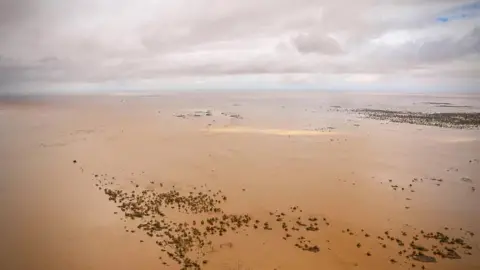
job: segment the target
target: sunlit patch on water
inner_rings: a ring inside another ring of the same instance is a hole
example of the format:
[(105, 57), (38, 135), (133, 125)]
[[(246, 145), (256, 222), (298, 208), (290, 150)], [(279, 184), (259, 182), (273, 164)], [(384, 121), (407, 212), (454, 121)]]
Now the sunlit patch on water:
[(272, 135), (287, 136), (313, 136), (330, 135), (334, 135), (338, 133), (330, 131), (307, 130), (285, 129), (267, 129), (248, 127), (224, 127), (222, 128), (211, 128), (204, 130), (213, 133), (235, 133), (258, 134)]
[(478, 141), (478, 138), (472, 137), (444, 137), (442, 138), (438, 138), (437, 140), (438, 142), (447, 143), (466, 143)]

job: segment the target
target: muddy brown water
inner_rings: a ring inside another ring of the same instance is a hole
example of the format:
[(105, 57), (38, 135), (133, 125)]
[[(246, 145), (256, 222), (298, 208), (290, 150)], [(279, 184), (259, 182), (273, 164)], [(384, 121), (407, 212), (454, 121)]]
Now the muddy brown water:
[[(153, 239), (137, 228), (139, 220), (122, 220), (122, 212), (95, 184), (95, 174), (108, 176), (112, 187), (123, 190), (152, 190), (162, 192), (174, 189), (186, 193), (204, 185), (213, 190), (221, 190), (229, 199), (220, 207), (228, 214), (247, 214), (262, 221), (262, 228), (211, 236), (212, 245), (202, 260), (208, 261), (201, 269), (410, 269), (422, 269), (478, 269), (480, 265), (480, 222), (478, 181), (480, 176), (480, 132), (476, 129), (462, 130), (379, 121), (348, 113), (342, 109), (364, 108), (429, 112), (479, 112), (479, 97), (457, 94), (425, 95), (330, 93), (279, 93), (172, 93), (153, 96), (43, 97), (38, 106), (32, 101), (3, 104), (0, 112), (1, 230), (0, 259), (4, 269), (181, 269), (177, 264), (163, 265), (159, 257), (164, 255)], [(432, 245), (443, 246), (437, 241), (423, 237), (421, 231), (464, 239), (472, 249), (456, 248), (462, 259), (445, 259), (433, 254)], [(288, 214), (293, 225), (299, 216), (304, 223), (313, 217), (318, 218), (318, 231), (299, 230), (292, 239), (284, 240), (285, 232), (271, 212)], [(412, 260), (399, 253), (405, 249), (411, 252), (410, 240), (417, 235), (419, 239), (414, 243), (430, 249), (424, 255), (436, 257), (436, 263)], [(305, 237), (319, 247), (319, 252), (309, 252), (294, 246), (298, 237)], [(193, 217), (169, 210), (168, 220), (191, 221)], [(447, 103), (462, 107), (437, 107), (436, 103)], [(291, 213), (291, 206), (298, 206), (303, 212)], [(268, 222), (273, 230), (263, 230), (263, 222)], [(399, 247), (396, 237), (404, 242), (405, 248)], [(209, 110), (212, 115), (194, 114)], [(205, 219), (215, 214), (207, 214), (198, 219)], [(386, 230), (394, 240), (387, 239)], [(174, 117), (185, 113), (185, 118)]]

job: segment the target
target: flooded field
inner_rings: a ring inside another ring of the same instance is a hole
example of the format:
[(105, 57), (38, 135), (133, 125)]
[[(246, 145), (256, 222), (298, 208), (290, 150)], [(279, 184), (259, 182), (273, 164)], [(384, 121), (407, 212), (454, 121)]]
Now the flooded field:
[(357, 269), (480, 269), (480, 194), (478, 189), (480, 178), (480, 96), (455, 94), (430, 95), (410, 94), (367, 94), (319, 92), (274, 92), (232, 93), (168, 93), (145, 96), (108, 96), (52, 97), (0, 101), (0, 201), (2, 242), (0, 246), (0, 259), (5, 269)]

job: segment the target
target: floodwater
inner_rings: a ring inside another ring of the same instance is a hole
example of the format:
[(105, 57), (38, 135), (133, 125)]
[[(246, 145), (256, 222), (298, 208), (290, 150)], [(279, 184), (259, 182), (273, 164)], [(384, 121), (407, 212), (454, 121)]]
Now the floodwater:
[[(181, 269), (180, 265), (168, 260), (155, 240), (137, 228), (140, 220), (123, 220), (122, 212), (96, 185), (95, 173), (109, 179), (111, 186), (122, 190), (145, 189), (163, 192), (172, 189), (187, 193), (203, 185), (213, 190), (219, 190), (229, 198), (221, 207), (225, 213), (248, 215), (271, 224), (272, 230), (250, 228), (211, 237), (211, 247), (202, 258), (202, 269), (421, 269), (480, 269), (480, 131), (476, 129), (452, 129), (379, 121), (365, 118), (348, 110), (365, 108), (433, 112), (480, 112), (480, 96), (472, 94), (402, 94), (302, 92), (245, 92), (241, 93), (169, 93), (146, 96), (113, 96), (51, 97), (3, 100), (0, 104), (0, 230), (2, 238), (0, 245), (0, 260), (4, 269)], [(436, 258), (437, 263), (424, 263), (405, 257), (413, 250), (409, 245), (412, 240), (430, 249), (424, 253), (432, 257), (433, 245), (443, 245), (424, 238), (421, 231), (444, 234), (465, 240), (471, 249), (456, 247), (461, 259)], [(292, 237), (284, 240), (285, 232), (271, 213), (286, 213), (283, 220), (294, 225), (296, 220), (318, 219), (318, 231), (291, 231)], [(295, 245), (302, 236), (320, 248), (318, 252), (305, 251)], [(406, 243), (404, 247), (386, 238), (385, 231)], [(185, 217), (173, 211), (166, 218), (178, 221)], [(291, 212), (292, 205), (303, 211)]]

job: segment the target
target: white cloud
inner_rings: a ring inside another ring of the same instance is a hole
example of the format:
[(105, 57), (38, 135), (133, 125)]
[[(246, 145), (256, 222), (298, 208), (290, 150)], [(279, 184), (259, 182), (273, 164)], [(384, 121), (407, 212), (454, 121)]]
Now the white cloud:
[(346, 78), (346, 81), (352, 82), (365, 83), (369, 83), (377, 81), (380, 79), (380, 75), (376, 74), (353, 74), (355, 75), (351, 75)]
[(437, 19), (456, 10), (463, 4), (454, 0), (384, 1), (362, 0), (355, 1), (299, 0), (248, 0), (236, 1), (202, 0), (193, 1), (181, 0), (150, 1), (106, 0), (60, 1), (56, 0), (1, 0), (0, 8), (0, 90), (29, 82), (49, 84), (96, 84), (129, 81), (129, 85), (145, 85), (146, 80), (164, 85), (174, 86), (180, 82), (172, 77), (181, 77), (182, 85), (208, 85), (212, 83), (244, 80), (248, 75), (260, 80), (269, 76), (287, 78), (275, 82), (299, 82), (319, 83), (345, 80), (352, 83), (380, 83), (385, 76), (437, 77), (439, 81), (448, 77), (474, 82), (479, 75), (480, 17), (472, 15), (468, 18), (442, 22)]

